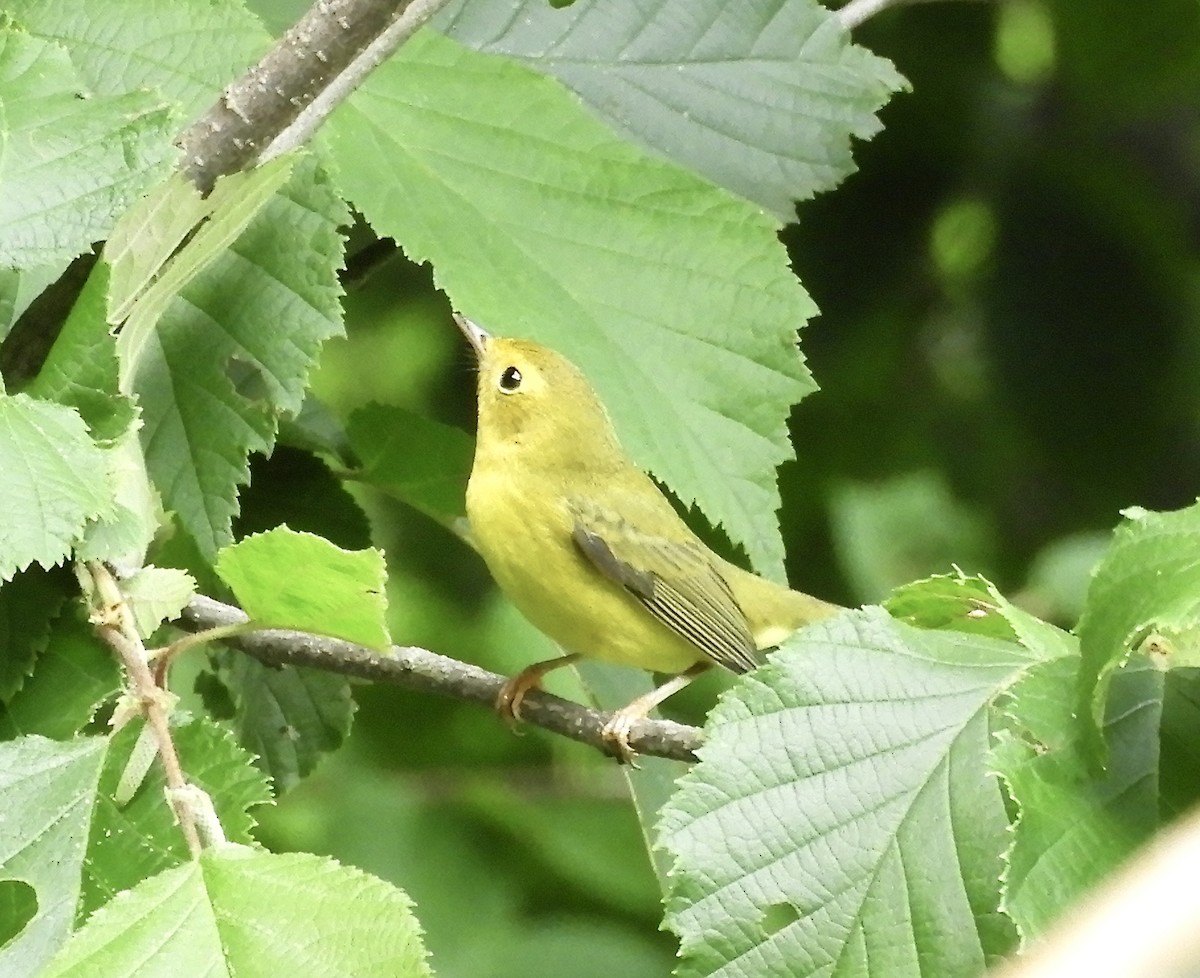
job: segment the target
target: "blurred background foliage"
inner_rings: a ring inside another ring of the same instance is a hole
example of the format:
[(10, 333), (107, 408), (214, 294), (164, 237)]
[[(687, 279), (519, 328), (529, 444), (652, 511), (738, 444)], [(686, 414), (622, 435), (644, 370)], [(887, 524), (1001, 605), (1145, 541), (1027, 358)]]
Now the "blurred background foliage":
[[(893, 60), (913, 86), (883, 111), (884, 132), (855, 151), (861, 170), (836, 191), (803, 206), (784, 236), (797, 273), (822, 310), (800, 340), (822, 391), (795, 408), (791, 427), (799, 461), (780, 471), (792, 583), (830, 599), (853, 604), (878, 600), (894, 585), (953, 567), (984, 573), (1038, 614), (1071, 626), (1094, 560), (1123, 507), (1175, 508), (1192, 502), (1200, 485), (1200, 206), (1200, 6), (1193, 0), (1132, 4), (1126, 0), (915, 3), (881, 14), (855, 31), (856, 41)], [(658, 889), (619, 769), (588, 751), (532, 730), (519, 738), (480, 708), (385, 688), (361, 687), (354, 732), (347, 745), (261, 818), (261, 839), (274, 848), (325, 852), (391, 880), (414, 896), (439, 976), (493, 978), (533, 974), (662, 976), (671, 970), (674, 942), (659, 931)], [(320, 465), (285, 447), (256, 462), (240, 530), (290, 523), (354, 547), (371, 540), (388, 553), (392, 636), (504, 672), (553, 654), (494, 591), (480, 560), (445, 529), (390, 500), (341, 484)], [(394, 404), (471, 430), (474, 408), (472, 365), (429, 272), (356, 230), (347, 275), (347, 340), (328, 345), (315, 393), (340, 418), (370, 401)], [(670, 711), (696, 721), (721, 685), (718, 676), (696, 684)], [(300, 4), (259, 0), (270, 27), (285, 28)], [(579, 696), (561, 671), (550, 688)]]

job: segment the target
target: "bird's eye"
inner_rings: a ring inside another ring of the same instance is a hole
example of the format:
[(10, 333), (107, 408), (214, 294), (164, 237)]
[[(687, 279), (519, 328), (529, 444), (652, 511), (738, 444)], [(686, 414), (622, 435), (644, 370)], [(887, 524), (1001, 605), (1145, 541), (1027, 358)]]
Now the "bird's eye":
[(509, 366), (504, 370), (499, 379), (498, 385), (501, 392), (508, 394), (516, 392), (520, 387), (522, 380), (521, 372), (514, 366)]

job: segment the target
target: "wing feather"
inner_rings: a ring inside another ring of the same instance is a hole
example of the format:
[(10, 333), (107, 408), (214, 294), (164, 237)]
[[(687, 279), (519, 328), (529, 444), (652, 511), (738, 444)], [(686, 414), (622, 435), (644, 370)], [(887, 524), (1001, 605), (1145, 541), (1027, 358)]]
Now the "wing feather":
[(737, 673), (749, 671), (758, 664), (754, 641), (745, 617), (730, 588), (699, 541), (670, 539), (641, 532), (621, 518), (574, 506), (573, 540), (580, 551), (600, 572), (628, 590), (655, 617), (721, 665)]

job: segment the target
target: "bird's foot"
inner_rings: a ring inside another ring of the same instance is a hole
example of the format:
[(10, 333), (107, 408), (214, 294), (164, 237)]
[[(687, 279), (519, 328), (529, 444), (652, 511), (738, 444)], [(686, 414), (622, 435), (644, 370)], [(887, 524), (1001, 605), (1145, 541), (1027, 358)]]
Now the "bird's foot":
[(515, 731), (521, 720), (521, 709), (524, 698), (531, 690), (540, 689), (542, 678), (546, 673), (569, 664), (577, 659), (578, 655), (570, 654), (532, 664), (504, 683), (497, 696), (495, 703), (495, 709), (508, 726)]

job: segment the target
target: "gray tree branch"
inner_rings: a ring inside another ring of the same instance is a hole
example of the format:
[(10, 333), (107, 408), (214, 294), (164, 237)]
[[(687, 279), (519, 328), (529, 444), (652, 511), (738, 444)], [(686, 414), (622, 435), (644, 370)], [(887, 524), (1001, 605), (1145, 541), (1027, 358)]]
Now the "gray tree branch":
[[(486, 670), (421, 648), (396, 646), (387, 656), (350, 642), (295, 631), (270, 629), (222, 639), (223, 642), (270, 666), (299, 665), (454, 698), (493, 707), (506, 678)], [(609, 753), (600, 732), (610, 715), (535, 689), (522, 700), (522, 718), (529, 723)], [(637, 753), (693, 762), (703, 736), (698, 728), (665, 720), (643, 720), (636, 723), (629, 742)], [(201, 595), (193, 599), (175, 624), (186, 631), (196, 632), (246, 623), (248, 618), (241, 610)]]
[(252, 166), (269, 148), (274, 155), (304, 142), (362, 79), (420, 27), (447, 0), (318, 0), (256, 65), (227, 87), (210, 109), (178, 137), (185, 154), (180, 169), (205, 193), (210, 191), (218, 177)]

